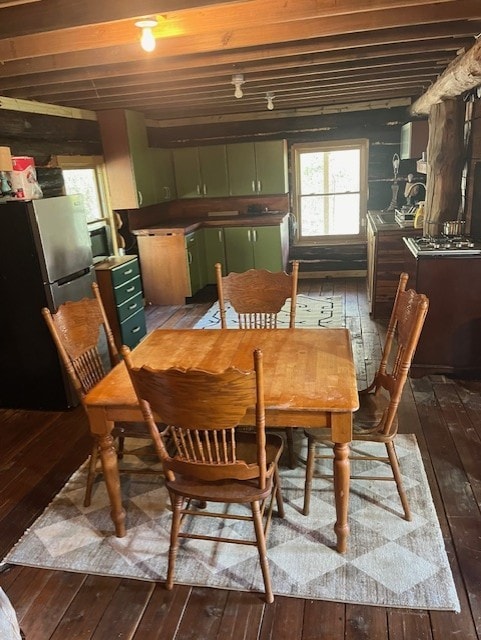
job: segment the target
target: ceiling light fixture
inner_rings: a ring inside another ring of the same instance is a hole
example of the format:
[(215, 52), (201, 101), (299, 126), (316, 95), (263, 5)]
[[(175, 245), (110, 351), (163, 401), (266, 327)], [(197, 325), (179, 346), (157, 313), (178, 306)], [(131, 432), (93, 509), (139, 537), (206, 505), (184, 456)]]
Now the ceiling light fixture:
[(231, 84), (235, 85), (235, 89), (234, 96), (237, 98), (242, 98), (243, 96), (243, 92), (241, 86), (245, 83), (243, 74), (234, 74), (232, 77)]
[(275, 96), (274, 93), (270, 92), (266, 92), (267, 108), (268, 110), (272, 110), (274, 109), (274, 105), (273, 101)]
[(158, 24), (156, 19), (151, 18), (147, 19), (144, 19), (136, 22), (135, 25), (136, 26), (143, 30), (140, 39), (141, 45), (144, 51), (149, 52), (154, 51), (156, 44), (155, 37), (152, 30)]

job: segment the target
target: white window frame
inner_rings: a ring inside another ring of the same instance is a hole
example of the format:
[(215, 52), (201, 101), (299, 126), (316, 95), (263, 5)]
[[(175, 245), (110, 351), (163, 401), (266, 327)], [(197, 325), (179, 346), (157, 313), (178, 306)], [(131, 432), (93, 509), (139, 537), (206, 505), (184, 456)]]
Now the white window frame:
[(74, 155), (70, 156), (56, 155), (52, 164), (62, 169), (94, 169), (97, 180), (98, 191), (101, 208), (104, 215), (96, 220), (87, 224), (92, 226), (97, 225), (100, 221), (105, 223), (110, 226), (112, 243), (112, 248), (114, 255), (119, 255), (119, 250), (116, 230), (117, 228), (113, 211), (110, 203), (108, 185), (105, 164), (103, 156)]
[[(301, 143), (292, 144), (291, 155), (291, 160), (293, 176), (293, 212), (297, 223), (296, 244), (315, 245), (350, 244), (366, 240), (366, 226), (368, 191), (368, 165), (369, 139), (348, 139), (350, 140)], [(301, 236), (300, 231), (301, 227), (300, 186), (300, 157), (302, 153), (316, 151), (323, 152), (345, 150), (358, 149), (360, 153), (360, 187), (359, 234)]]

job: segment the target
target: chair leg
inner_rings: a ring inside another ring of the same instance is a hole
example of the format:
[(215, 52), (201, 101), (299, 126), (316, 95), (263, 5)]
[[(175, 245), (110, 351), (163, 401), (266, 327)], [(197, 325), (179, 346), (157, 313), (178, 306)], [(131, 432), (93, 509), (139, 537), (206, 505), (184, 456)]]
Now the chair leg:
[(405, 518), (407, 521), (411, 521), (412, 517), (406, 493), (403, 484), (398, 460), (394, 445), (392, 441), (386, 443), (386, 448), (398, 492), (404, 511)]
[(94, 440), (90, 456), (86, 486), (84, 501), (84, 507), (89, 507), (91, 503), (92, 492), (95, 479), (97, 462), (98, 460), (98, 445), (96, 440)]
[(316, 448), (316, 441), (312, 438), (308, 437), (308, 453), (306, 465), (305, 485), (304, 494), (304, 498), (303, 515), (309, 515), (312, 481), (314, 473), (315, 456)]
[(266, 602), (271, 603), (274, 601), (267, 558), (267, 551), (261, 512), (260, 511), (260, 506), (258, 501), (251, 503), (251, 506), (255, 532), (261, 568), (264, 581), (266, 597)]
[(118, 438), (117, 455), (118, 459), (123, 459), (124, 453), (124, 440), (125, 440), (123, 436), (119, 436)]
[(275, 490), (275, 494), (277, 507), (278, 517), (283, 518), (285, 514), (284, 509), (284, 505), (283, 498), (282, 494), (278, 467), (276, 466), (274, 474)]
[(296, 468), (297, 461), (294, 448), (294, 437), (293, 439), (294, 429), (291, 427), (287, 427), (285, 428), (287, 447), (288, 447), (289, 463), (290, 468), (292, 469)]
[(166, 581), (166, 586), (167, 590), (172, 590), (174, 582), (175, 565), (179, 543), (178, 534), (179, 534), (181, 519), (181, 511), (184, 500), (183, 497), (171, 494), (172, 512), (173, 510), (171, 529), (167, 576)]

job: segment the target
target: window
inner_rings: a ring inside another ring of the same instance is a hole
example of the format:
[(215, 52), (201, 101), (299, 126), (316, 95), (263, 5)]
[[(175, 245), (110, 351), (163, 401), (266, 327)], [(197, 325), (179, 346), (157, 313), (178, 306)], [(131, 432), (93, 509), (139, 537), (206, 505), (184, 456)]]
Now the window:
[[(113, 228), (113, 221), (111, 209), (108, 203), (105, 171), (102, 156), (56, 156), (57, 165), (62, 168), (66, 195), (80, 193), (84, 196), (87, 214), (87, 222), (93, 226), (103, 222)], [(116, 243), (116, 233), (111, 233), (112, 240)], [(116, 244), (113, 251), (117, 250)]]
[(298, 239), (302, 242), (313, 242), (358, 240), (363, 233), (365, 222), (367, 202), (367, 162), (368, 140), (352, 140), (339, 142), (298, 144), (293, 145), (293, 165), (295, 177), (295, 195), (294, 206), (298, 227)]

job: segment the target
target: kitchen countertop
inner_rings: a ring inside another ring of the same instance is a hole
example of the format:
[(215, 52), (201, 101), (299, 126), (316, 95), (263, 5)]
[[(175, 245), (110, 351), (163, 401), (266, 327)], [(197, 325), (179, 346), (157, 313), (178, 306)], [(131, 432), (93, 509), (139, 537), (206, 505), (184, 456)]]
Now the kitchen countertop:
[(258, 215), (244, 214), (222, 217), (217, 216), (198, 218), (188, 218), (172, 220), (148, 227), (131, 231), (136, 235), (185, 235), (194, 231), (200, 228), (210, 227), (255, 226), (269, 226), (281, 224), (284, 219), (288, 214), (285, 212), (280, 213), (270, 213)]

